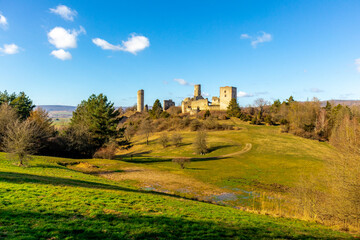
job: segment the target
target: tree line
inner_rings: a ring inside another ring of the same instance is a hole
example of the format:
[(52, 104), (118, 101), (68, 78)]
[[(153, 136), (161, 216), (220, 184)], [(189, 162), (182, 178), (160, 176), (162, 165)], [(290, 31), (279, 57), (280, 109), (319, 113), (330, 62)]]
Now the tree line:
[(0, 149), (10, 154), (11, 158), (16, 158), (20, 165), (24, 165), (31, 154), (78, 158), (91, 157), (97, 154), (98, 157), (109, 157), (109, 154), (113, 156), (118, 146), (126, 142), (123, 137), (124, 128), (119, 128), (118, 124), (120, 112), (114, 106), (103, 94), (95, 95), (91, 95), (88, 99), (81, 102), (73, 113), (69, 126), (60, 130), (56, 130), (51, 119), (46, 111), (40, 108), (35, 108), (31, 99), (23, 92), (10, 94), (6, 92), (0, 92)]

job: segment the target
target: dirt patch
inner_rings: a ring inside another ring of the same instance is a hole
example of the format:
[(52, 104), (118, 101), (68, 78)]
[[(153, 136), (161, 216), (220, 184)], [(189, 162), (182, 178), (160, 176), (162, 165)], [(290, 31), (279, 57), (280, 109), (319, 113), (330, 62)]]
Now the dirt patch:
[(199, 199), (208, 199), (209, 196), (218, 195), (222, 194), (227, 193), (227, 190), (222, 189), (216, 186), (210, 185), (197, 180), (190, 177), (178, 174), (161, 171), (157, 170), (138, 167), (131, 167), (127, 168), (123, 168), (123, 172), (112, 172), (97, 174), (99, 176), (115, 181), (134, 180), (138, 182), (141, 188), (160, 192), (164, 192), (191, 197), (195, 197)]

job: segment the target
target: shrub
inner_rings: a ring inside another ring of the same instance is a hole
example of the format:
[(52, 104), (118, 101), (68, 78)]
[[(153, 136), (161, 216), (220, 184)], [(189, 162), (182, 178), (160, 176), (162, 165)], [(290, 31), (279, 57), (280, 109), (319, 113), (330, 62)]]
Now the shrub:
[(162, 133), (159, 138), (159, 143), (165, 148), (167, 147), (169, 142), (169, 138), (167, 134), (166, 133)]
[(180, 147), (182, 143), (182, 139), (183, 139), (181, 135), (177, 133), (174, 133), (171, 138), (172, 142), (176, 147)]
[(205, 110), (207, 111), (204, 113), (203, 119), (206, 119), (211, 116), (211, 114), (209, 110)]
[(184, 169), (186, 165), (190, 164), (190, 162), (191, 162), (189, 158), (176, 158), (172, 160), (172, 162), (178, 164), (182, 170), (183, 169)]
[(216, 119), (212, 117), (208, 117), (203, 123), (205, 129), (210, 130), (220, 129), (221, 127), (218, 123)]
[(93, 156), (94, 158), (109, 159), (114, 159), (116, 155), (116, 151), (118, 146), (115, 141), (112, 141), (106, 144), (95, 152)]
[(201, 122), (195, 119), (196, 120), (191, 121), (190, 126), (190, 130), (193, 131), (197, 131), (201, 129), (202, 127), (202, 126)]
[(207, 136), (206, 132), (202, 131), (199, 131), (195, 139), (194, 145), (194, 149), (196, 154), (200, 154), (202, 155), (208, 152), (207, 141)]

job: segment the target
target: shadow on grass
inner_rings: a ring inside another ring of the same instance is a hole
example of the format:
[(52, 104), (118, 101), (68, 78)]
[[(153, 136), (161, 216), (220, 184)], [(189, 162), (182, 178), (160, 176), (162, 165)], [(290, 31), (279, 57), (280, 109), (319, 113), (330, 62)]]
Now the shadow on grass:
[(123, 160), (123, 158), (139, 157), (143, 156), (145, 154), (149, 154), (152, 152), (150, 151), (144, 151), (140, 152), (132, 152), (124, 154), (119, 155), (115, 155), (117, 156), (113, 159), (116, 160)]
[(104, 214), (100, 213), (90, 217), (68, 212), (55, 213), (50, 210), (42, 213), (34, 211), (12, 210), (2, 210), (0, 213), (0, 238), (3, 239), (98, 239), (275, 239), (319, 239), (321, 238), (332, 239), (336, 238), (328, 236), (324, 237), (320, 234), (329, 235), (324, 232), (326, 231), (309, 233), (298, 232), (294, 229), (289, 228), (285, 229), (283, 225), (274, 222), (266, 221), (251, 221), (250, 218), (240, 224), (231, 224), (220, 221), (200, 220), (190, 220), (185, 218), (134, 214)]
[(210, 147), (208, 150), (210, 153), (217, 150), (227, 148), (234, 147), (237, 145), (222, 145), (218, 146)]
[(154, 191), (150, 191), (140, 190), (122, 187), (114, 185), (87, 181), (66, 178), (54, 177), (37, 175), (21, 173), (9, 172), (0, 172), (0, 182), (17, 183), (21, 184), (26, 183), (45, 184), (57, 186), (61, 186), (80, 187), (94, 189), (115, 190), (122, 191), (138, 193), (142, 193), (173, 197), (191, 200), (197, 200), (194, 198), (189, 198), (167, 193), (158, 192)]
[[(122, 159), (122, 161), (132, 163), (140, 163), (138, 164), (144, 163), (142, 164), (153, 163), (170, 162), (176, 157), (172, 158), (168, 158), (164, 157), (165, 158), (153, 157), (135, 157), (137, 158), (129, 159)], [(219, 160), (223, 160), (228, 158), (226, 157), (207, 157), (203, 156), (205, 157), (194, 158), (188, 157), (177, 157), (179, 158), (185, 158), (190, 159), (191, 162), (210, 161)]]

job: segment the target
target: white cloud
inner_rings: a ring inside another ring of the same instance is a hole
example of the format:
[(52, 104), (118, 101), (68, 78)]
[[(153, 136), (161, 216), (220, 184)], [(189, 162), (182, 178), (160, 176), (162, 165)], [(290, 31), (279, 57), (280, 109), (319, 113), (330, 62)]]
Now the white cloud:
[(72, 59), (72, 55), (70, 54), (71, 53), (62, 49), (58, 49), (60, 50), (55, 50), (51, 52), (51, 56), (52, 55), (57, 58), (61, 60), (68, 60)]
[(77, 12), (64, 5), (58, 5), (55, 9), (51, 8), (50, 7), (50, 12), (51, 12), (60, 16), (64, 19), (69, 21), (73, 21), (75, 16), (77, 15)]
[(0, 15), (0, 27), (3, 27), (1, 28), (6, 29), (8, 25), (8, 23), (6, 17), (1, 14)]
[(122, 49), (120, 45), (113, 45), (102, 39), (98, 38), (94, 38), (93, 40), (92, 38), (92, 42), (96, 45), (100, 47), (104, 50), (112, 50), (116, 51), (118, 50), (122, 50)]
[(248, 39), (252, 37), (247, 34), (241, 34), (240, 38), (243, 39)]
[(209, 97), (211, 95), (209, 93), (203, 92), (200, 94), (205, 97)]
[(150, 46), (150, 43), (148, 38), (144, 36), (140, 36), (135, 34), (131, 34), (127, 41), (122, 41), (122, 44), (116, 45), (111, 44), (105, 40), (99, 38), (95, 38), (91, 41), (96, 45), (100, 47), (104, 50), (123, 51), (129, 52), (135, 55), (136, 55), (137, 52), (141, 51)]
[(0, 46), (0, 52), (4, 54), (10, 55), (15, 54), (19, 52), (19, 47), (15, 44), (4, 44), (2, 48)]
[(356, 59), (355, 60), (355, 64), (358, 72), (360, 72), (360, 58)]
[(237, 97), (241, 97), (239, 98), (246, 97), (252, 97), (255, 95), (241, 91), (239, 91), (237, 95)]
[(86, 33), (85, 29), (84, 28), (80, 26), (79, 30), (72, 29), (74, 30), (67, 30), (61, 27), (57, 27), (53, 28), (48, 34), (47, 33), (49, 42), (59, 49), (76, 48), (77, 46), (77, 39), (78, 35), (82, 33)]
[(194, 84), (188, 82), (183, 79), (176, 79), (178, 78), (175, 79), (173, 80), (181, 85), (186, 85), (190, 86)]
[(251, 41), (251, 45), (255, 48), (256, 48), (257, 44), (265, 42), (270, 42), (272, 39), (272, 35), (264, 32), (262, 32), (262, 36), (258, 36), (255, 40)]

